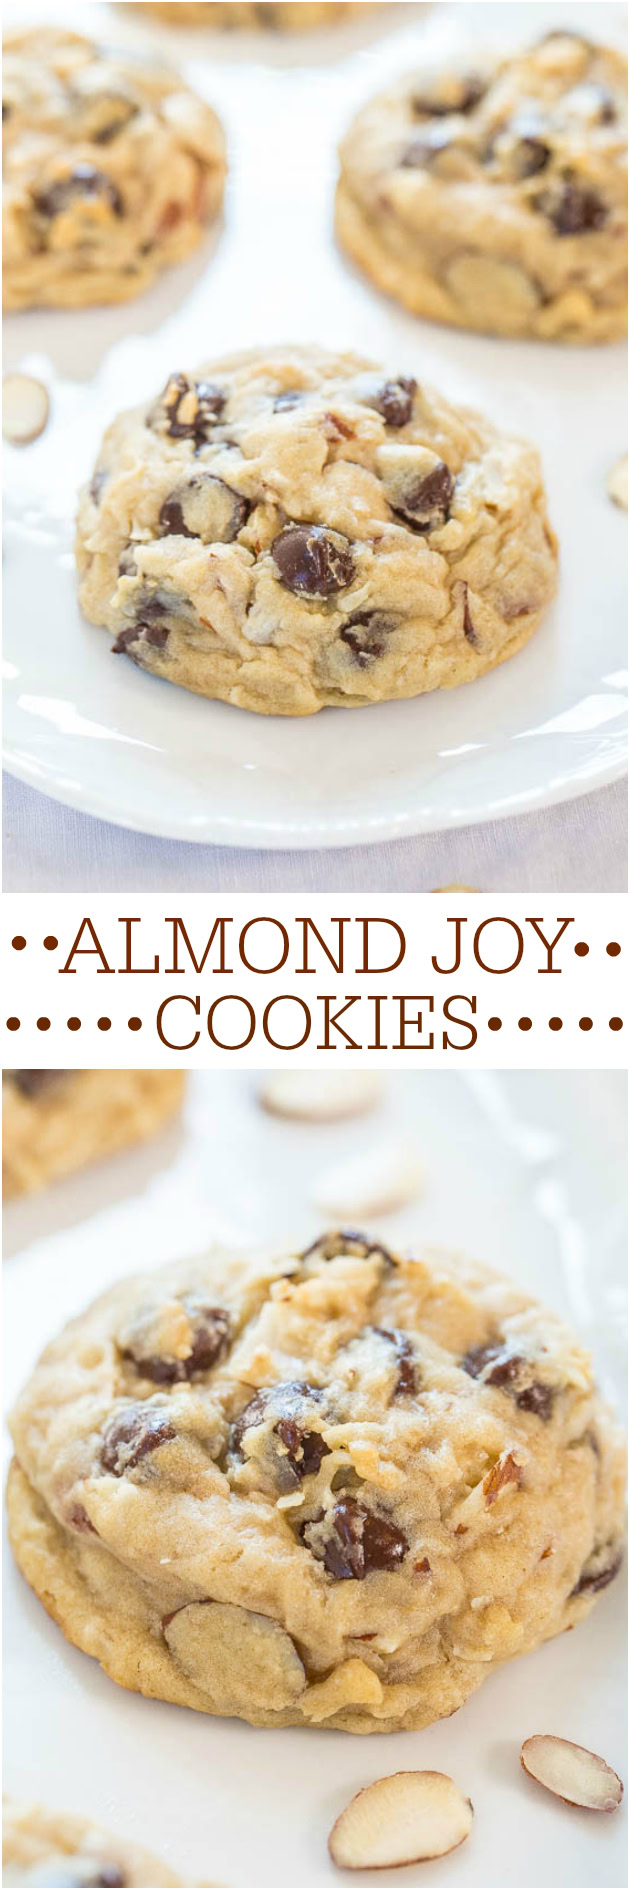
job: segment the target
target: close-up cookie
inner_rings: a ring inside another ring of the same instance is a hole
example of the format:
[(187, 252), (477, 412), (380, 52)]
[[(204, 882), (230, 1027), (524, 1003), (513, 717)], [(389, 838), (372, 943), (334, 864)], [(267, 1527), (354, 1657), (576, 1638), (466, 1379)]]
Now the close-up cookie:
[(455, 1711), (498, 1665), (581, 1623), (621, 1566), (624, 1516), (624, 1450), (611, 1414), (597, 1394), (589, 1355), (555, 1315), (479, 1263), (431, 1250), (409, 1259), (358, 1233), (330, 1233), (299, 1254), (286, 1253), (269, 1264), (220, 1252), (119, 1283), (71, 1323), (45, 1350), (15, 1408), (8, 1502), (12, 1545), (22, 1572), (71, 1642), (96, 1658), (119, 1685), (208, 1713), (241, 1717), (257, 1725), (339, 1728), (358, 1733), (420, 1727)]
[(177, 1886), (182, 1881), (153, 1856), (134, 1844), (122, 1841), (88, 1820), (51, 1811), (39, 1805), (19, 1805), (9, 1799), (3, 1806), (3, 1883), (4, 1887), (39, 1886), (46, 1890), (54, 1886), (68, 1886), (68, 1890), (94, 1890), (98, 1886), (106, 1886), (108, 1890), (118, 1890), (119, 1886), (150, 1886), (155, 1890), (160, 1886)]
[(144, 10), (158, 15), (176, 24), (183, 24), (213, 29), (258, 28), (275, 31), (311, 30), (332, 25), (343, 17), (363, 9), (350, 0), (305, 0), (282, 0), (278, 3), (268, 0), (256, 5), (254, 0), (208, 0), (207, 5), (200, 0), (155, 0), (148, 0)]
[(143, 291), (165, 266), (181, 261), (200, 243), (208, 224), (219, 214), (226, 169), (224, 135), (214, 111), (173, 72), (132, 53), (116, 54), (64, 29), (41, 28), (6, 38), (4, 51), (3, 108), (4, 193), (3, 200), (4, 306), (11, 309), (50, 305), (69, 307), (125, 301)]
[(623, 56), (569, 31), (555, 31), (520, 56), (471, 63), (458, 72), (418, 70), (363, 107), (342, 143), (336, 226), (343, 246), (377, 285), (421, 317), (483, 332), (582, 343), (609, 341), (625, 334), (627, 325), (627, 62)]
[(118, 416), (105, 435), (92, 478), (79, 499), (76, 546), (82, 611), (115, 637), (114, 649), (141, 667), (193, 691), (263, 714), (308, 715), (327, 705), (353, 707), (469, 682), (515, 654), (534, 632), (556, 589), (556, 549), (536, 450), (501, 433), (483, 416), (455, 406), (412, 376), (387, 371), (355, 356), (295, 347), (239, 355), (188, 373), (177, 363), (160, 397)]
[(182, 1071), (133, 1070), (15, 1070), (2, 1072), (3, 1190), (4, 1198), (32, 1192), (106, 1156), (152, 1137), (177, 1111), (182, 1101), (186, 1077)]

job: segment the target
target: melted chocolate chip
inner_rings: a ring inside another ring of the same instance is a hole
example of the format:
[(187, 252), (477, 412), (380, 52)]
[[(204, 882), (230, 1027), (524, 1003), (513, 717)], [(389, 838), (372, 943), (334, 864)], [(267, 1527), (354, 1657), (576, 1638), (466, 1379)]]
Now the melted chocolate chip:
[(408, 1540), (404, 1533), (386, 1517), (369, 1509), (355, 1497), (347, 1496), (337, 1502), (330, 1517), (331, 1529), (323, 1541), (318, 1542), (316, 1534), (311, 1541), (311, 1532), (317, 1525), (305, 1523), (300, 1534), (316, 1559), (322, 1560), (327, 1571), (337, 1580), (353, 1579), (362, 1580), (373, 1571), (393, 1572), (399, 1568), (409, 1548)]
[(589, 187), (567, 179), (559, 196), (550, 195), (537, 198), (535, 207), (541, 211), (553, 225), (560, 236), (582, 234), (598, 230), (607, 222), (608, 211), (600, 196)]
[[(121, 630), (112, 647), (113, 653), (129, 653), (135, 645), (148, 645), (157, 649), (166, 648), (170, 627), (161, 620), (176, 609), (177, 600), (174, 594), (172, 598), (157, 591), (142, 590), (136, 600), (136, 623)], [(136, 569), (132, 559), (131, 565), (125, 566), (126, 570)], [(121, 559), (126, 558), (127, 553), (123, 552)]]
[(454, 114), (466, 115), (473, 110), (483, 97), (487, 88), (485, 82), (475, 74), (461, 79), (457, 95), (449, 100), (427, 95), (414, 94), (411, 100), (411, 106), (417, 116), (425, 117), (442, 117)]
[(134, 1468), (147, 1456), (175, 1437), (176, 1433), (165, 1414), (164, 1409), (157, 1409), (148, 1405), (131, 1405), (112, 1417), (104, 1430), (100, 1459), (103, 1469), (120, 1478)]
[(464, 583), (463, 627), (464, 635), (467, 641), (473, 646), (477, 646), (478, 642), (478, 638), (470, 610), (469, 599), (468, 585)]
[(532, 134), (522, 136), (518, 141), (514, 150), (514, 166), (518, 178), (525, 179), (545, 170), (550, 161), (551, 155), (551, 149), (542, 139)]
[(444, 524), (448, 518), (454, 491), (454, 479), (447, 465), (441, 461), (424, 477), (417, 478), (411, 477), (404, 482), (392, 508), (396, 514), (425, 534)]
[(372, 397), (366, 400), (367, 405), (376, 409), (382, 416), (388, 426), (397, 429), (407, 424), (411, 417), (414, 397), (417, 390), (417, 382), (413, 377), (407, 378), (401, 377), (395, 380), (384, 382), (376, 391)]
[(529, 1368), (529, 1361), (500, 1343), (483, 1347), (472, 1348), (461, 1362), (462, 1369), (471, 1377), (478, 1378), (483, 1375), (485, 1383), (510, 1393), (518, 1407), (537, 1416), (544, 1422), (549, 1421), (552, 1415), (555, 1393), (553, 1388), (536, 1380), (520, 1389), (516, 1388), (523, 1375)]
[(49, 220), (64, 212), (73, 202), (81, 200), (87, 202), (99, 199), (109, 206), (116, 216), (123, 216), (123, 200), (117, 187), (107, 175), (89, 163), (78, 163), (66, 178), (61, 178), (34, 194), (35, 209)]
[(210, 436), (212, 430), (223, 414), (227, 397), (224, 389), (214, 383), (203, 380), (196, 381), (179, 372), (170, 378), (160, 399), (148, 414), (146, 424), (166, 432), (171, 439), (191, 439), (197, 445), (204, 443)]
[(283, 584), (294, 593), (321, 598), (330, 596), (350, 585), (354, 576), (354, 560), (349, 540), (341, 534), (313, 524), (294, 524), (284, 528), (273, 542), (271, 549), (273, 559)]
[(397, 1329), (374, 1328), (378, 1334), (394, 1346), (398, 1365), (398, 1376), (392, 1399), (415, 1395), (418, 1388), (418, 1379), (414, 1351), (408, 1336)]
[(68, 1070), (44, 1069), (25, 1070), (20, 1069), (10, 1073), (15, 1085), (24, 1096), (31, 1098), (54, 1085), (61, 1079), (70, 1074)]
[(194, 1299), (190, 1298), (182, 1302), (190, 1320), (192, 1329), (192, 1345), (189, 1353), (184, 1359), (166, 1355), (141, 1356), (135, 1348), (124, 1355), (131, 1358), (138, 1373), (155, 1383), (168, 1384), (186, 1381), (213, 1368), (229, 1348), (231, 1325), (229, 1315), (221, 1308), (200, 1306)]
[[(615, 1578), (621, 1566), (623, 1558), (621, 1550), (612, 1552), (609, 1560), (604, 1559), (601, 1567), (596, 1566), (591, 1569), (588, 1561), (585, 1566), (569, 1598), (588, 1592), (593, 1593), (599, 1592), (609, 1585)], [(601, 1551), (599, 1556), (590, 1558), (591, 1562), (602, 1561)]]
[(247, 519), (250, 508), (247, 501), (218, 477), (199, 472), (187, 482), (176, 487), (163, 502), (159, 514), (159, 523), (164, 533), (200, 538), (204, 543), (226, 543), (234, 540)]
[(257, 1428), (271, 1417), (276, 1417), (271, 1430), (283, 1448), (277, 1459), (282, 1482), (286, 1487), (295, 1486), (308, 1476), (317, 1474), (324, 1456), (331, 1453), (320, 1432), (308, 1428), (306, 1405), (320, 1403), (323, 1395), (321, 1389), (299, 1381), (293, 1381), (263, 1389), (254, 1396), (231, 1427), (230, 1446), (236, 1455), (243, 1457), (242, 1441), (247, 1431)]
[(112, 653), (117, 654), (123, 653), (128, 655), (132, 650), (134, 645), (147, 645), (160, 649), (165, 648), (168, 641), (168, 627), (155, 624), (140, 623), (123, 630), (119, 633), (112, 647)]
[(397, 625), (398, 620), (390, 613), (375, 610), (354, 614), (340, 630), (340, 638), (350, 649), (353, 659), (359, 667), (366, 668), (385, 653), (387, 638), (390, 633)]
[(383, 1246), (370, 1240), (359, 1232), (352, 1230), (335, 1230), (312, 1243), (300, 1256), (302, 1262), (315, 1258), (330, 1261), (338, 1257), (348, 1256), (364, 1259), (378, 1258), (387, 1266), (394, 1266), (395, 1262), (391, 1253)]

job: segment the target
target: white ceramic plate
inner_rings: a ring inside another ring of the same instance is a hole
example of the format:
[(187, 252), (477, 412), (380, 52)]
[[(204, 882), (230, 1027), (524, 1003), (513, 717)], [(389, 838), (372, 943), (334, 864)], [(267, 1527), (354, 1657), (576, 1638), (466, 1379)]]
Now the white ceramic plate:
[[(123, 826), (161, 835), (258, 847), (336, 846), (487, 820), (577, 795), (617, 777), (625, 767), (625, 519), (606, 495), (606, 476), (625, 449), (625, 349), (578, 350), (497, 342), (417, 322), (371, 290), (336, 252), (330, 230), (337, 140), (358, 102), (429, 47), (447, 56), (467, 38), (473, 49), (497, 33), (519, 44), (558, 19), (558, 6), (516, 4), (384, 9), (331, 41), (205, 40), (156, 28), (136, 8), (58, 3), (53, 15), (98, 35), (167, 48), (218, 108), (228, 130), (231, 164), (224, 230), (205, 252), (125, 309), (30, 313), (7, 322), (6, 362), (40, 372), (52, 391), (52, 419), (44, 436), (32, 447), (6, 450), (5, 660), (4, 754), (9, 771), (60, 800)], [(458, 690), (363, 710), (327, 710), (308, 720), (269, 719), (193, 697), (112, 657), (108, 635), (81, 622), (71, 554), (76, 489), (94, 463), (103, 427), (118, 409), (161, 387), (171, 369), (263, 341), (314, 339), (334, 347), (349, 346), (439, 386), (448, 396), (483, 408), (505, 429), (532, 436), (540, 448), (562, 556), (559, 600), (527, 649), (492, 675)], [(601, 1), (571, 8), (571, 24), (622, 39), (625, 9)], [(37, 10), (52, 17), (51, 0)]]
[[(620, 1581), (609, 1589), (583, 1627), (493, 1675), (455, 1716), (423, 1732), (358, 1738), (335, 1732), (256, 1730), (236, 1721), (220, 1721), (122, 1691), (90, 1659), (69, 1646), (19, 1576), (8, 1554), (4, 1587), (5, 1786), (17, 1795), (88, 1814), (164, 1854), (189, 1886), (208, 1880), (228, 1886), (332, 1886), (342, 1881), (327, 1856), (326, 1839), (336, 1815), (361, 1784), (398, 1769), (433, 1768), (451, 1773), (476, 1806), (473, 1833), (463, 1849), (436, 1865), (378, 1874), (378, 1886), (563, 1887), (613, 1890), (626, 1882), (625, 1809), (609, 1817), (570, 1810), (525, 1780), (519, 1764), (520, 1744), (530, 1733), (554, 1731), (601, 1752), (625, 1779), (625, 1602)], [(311, 1238), (321, 1224), (307, 1203), (320, 1168), (392, 1135), (417, 1146), (426, 1170), (425, 1192), (415, 1205), (376, 1224), (384, 1238), (458, 1246), (511, 1273), (574, 1322), (594, 1350), (602, 1390), (624, 1409), (625, 1170), (624, 1077), (602, 1073), (410, 1074), (387, 1078), (384, 1105), (371, 1118), (323, 1127), (289, 1124), (257, 1110), (255, 1073), (192, 1076), (184, 1127), (36, 1198), (11, 1204), (5, 1214), (5, 1398), (10, 1405), (47, 1338), (115, 1276), (206, 1247), (215, 1236), (232, 1243)], [(377, 1881), (360, 1872), (357, 1887)]]

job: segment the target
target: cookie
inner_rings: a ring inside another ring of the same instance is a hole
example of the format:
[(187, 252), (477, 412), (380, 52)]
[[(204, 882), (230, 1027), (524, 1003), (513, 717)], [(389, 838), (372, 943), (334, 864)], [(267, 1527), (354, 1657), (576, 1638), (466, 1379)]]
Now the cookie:
[(342, 144), (336, 225), (342, 245), (375, 282), (419, 316), (482, 332), (581, 343), (608, 341), (625, 334), (627, 325), (627, 63), (621, 54), (562, 30), (548, 35), (521, 56), (434, 74), (422, 69), (363, 107)]
[(165, 266), (181, 261), (201, 242), (207, 225), (220, 210), (226, 169), (223, 131), (211, 107), (189, 90), (177, 74), (129, 53), (114, 54), (75, 34), (51, 27), (5, 39), (3, 90), (4, 189), (3, 203), (4, 307), (15, 310), (33, 306), (75, 306), (126, 301), (142, 292)]
[(595, 1389), (589, 1356), (555, 1316), (481, 1265), (430, 1251), (413, 1260), (357, 1233), (330, 1233), (300, 1254), (263, 1262), (221, 1253), (119, 1283), (48, 1345), (12, 1415), (15, 1456), (7, 1489), (11, 1539), (21, 1570), (70, 1640), (90, 1655), (122, 1686), (208, 1713), (240, 1717), (257, 1725), (341, 1728), (358, 1733), (420, 1727), (454, 1711), (497, 1665), (580, 1623), (617, 1571), (622, 1557), (624, 1455), (619, 1433)]
[(286, 348), (242, 355), (186, 373), (177, 365), (159, 398), (120, 415), (106, 433), (90, 484), (80, 496), (76, 546), (81, 605), (88, 619), (115, 634), (115, 652), (189, 690), (264, 714), (308, 715), (327, 705), (348, 707), (408, 696), (473, 680), (515, 653), (531, 636), (556, 588), (556, 553), (537, 454), (529, 445), (501, 436), (485, 418), (455, 406), (413, 377), (379, 368), (351, 354), (333, 355), (314, 348)]
[(344, 16), (363, 9), (355, 4), (344, 4), (342, 0), (298, 0), (298, 5), (289, 0), (274, 5), (271, 0), (262, 0), (262, 4), (255, 4), (253, 0), (229, 0), (226, 5), (217, 0), (197, 4), (192, 0), (149, 0), (145, 10), (174, 23), (214, 29), (257, 28), (278, 31), (311, 30), (331, 25)]
[(4, 1070), (2, 1088), (3, 1168), (3, 1198), (31, 1192), (88, 1164), (153, 1136), (181, 1105), (185, 1080), (182, 1071), (126, 1070), (37, 1070)]
[(182, 1881), (151, 1855), (135, 1845), (120, 1841), (89, 1820), (50, 1811), (38, 1805), (20, 1806), (10, 1800), (3, 1804), (3, 1886), (10, 1886), (68, 1886), (70, 1890), (94, 1890), (95, 1886), (175, 1886)]

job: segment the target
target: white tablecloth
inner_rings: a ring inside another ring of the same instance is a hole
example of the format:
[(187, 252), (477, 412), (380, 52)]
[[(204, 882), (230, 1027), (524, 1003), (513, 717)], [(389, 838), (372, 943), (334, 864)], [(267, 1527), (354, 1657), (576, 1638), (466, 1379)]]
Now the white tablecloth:
[(464, 883), (483, 891), (528, 892), (624, 892), (627, 887), (627, 784), (621, 781), (600, 792), (536, 813), (485, 825), (374, 846), (315, 852), (261, 852), (161, 840), (126, 831), (69, 809), (5, 776), (4, 803), (4, 889), (8, 892), (80, 891), (193, 892), (396, 892), (429, 891), (444, 884)]

